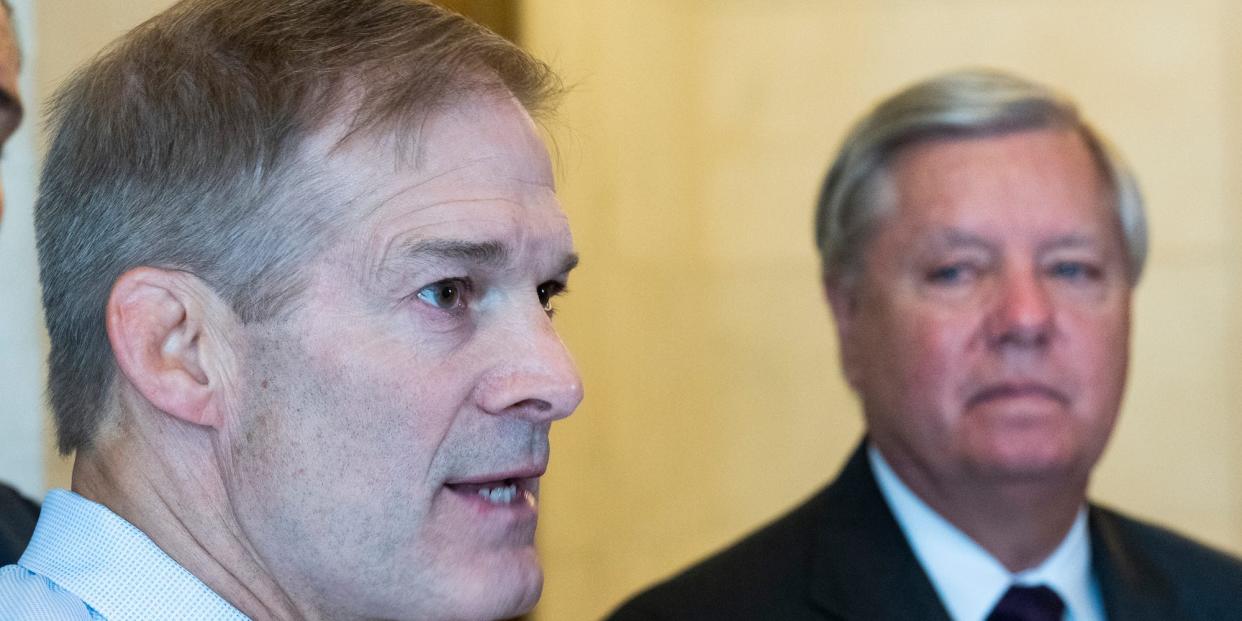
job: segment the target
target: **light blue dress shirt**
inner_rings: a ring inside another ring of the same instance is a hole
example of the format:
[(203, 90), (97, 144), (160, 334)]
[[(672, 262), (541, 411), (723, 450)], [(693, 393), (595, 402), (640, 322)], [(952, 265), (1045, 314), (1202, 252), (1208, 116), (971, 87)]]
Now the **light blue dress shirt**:
[(52, 490), (46, 497), (32, 540), (17, 564), (0, 568), (0, 618), (5, 621), (176, 620), (243, 621), (247, 618), (166, 554), (140, 530), (105, 507), (67, 490)]
[(1104, 621), (1106, 617), (1100, 592), (1091, 570), (1091, 547), (1085, 508), (1080, 510), (1067, 536), (1050, 556), (1038, 566), (1015, 574), (1008, 571), (1003, 564), (924, 502), (904, 484), (873, 445), (868, 447), (868, 457), (879, 488), (924, 570), (927, 574), (950, 615), (956, 621), (983, 621), (1012, 583), (1028, 586), (1046, 585), (1054, 590), (1066, 604), (1064, 621)]

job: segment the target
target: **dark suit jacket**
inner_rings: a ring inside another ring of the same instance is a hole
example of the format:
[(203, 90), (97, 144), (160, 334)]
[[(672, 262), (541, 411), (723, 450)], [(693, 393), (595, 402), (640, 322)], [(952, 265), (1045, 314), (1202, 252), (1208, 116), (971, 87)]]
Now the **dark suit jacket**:
[[(609, 618), (614, 621), (653, 620), (674, 621), (749, 619), (782, 620), (950, 621), (947, 613), (884, 500), (872, 474), (864, 449), (859, 447), (836, 480), (799, 507), (737, 543), (628, 601)], [(1170, 532), (1092, 505), (1088, 513), (1095, 570), (1108, 616), (1113, 621), (1242, 620), (1242, 561), (1209, 549)]]
[(15, 490), (4, 484), (0, 484), (0, 566), (16, 563), (21, 556), (33, 532), (39, 513), (39, 506), (21, 495)]

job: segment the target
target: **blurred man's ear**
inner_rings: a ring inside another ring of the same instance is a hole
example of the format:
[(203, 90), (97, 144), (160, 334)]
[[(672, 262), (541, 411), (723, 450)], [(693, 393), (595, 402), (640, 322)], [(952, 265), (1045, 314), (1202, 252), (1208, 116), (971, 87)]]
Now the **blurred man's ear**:
[(115, 282), (106, 306), (106, 329), (120, 372), (145, 400), (157, 409), (189, 423), (214, 427), (221, 423), (220, 401), (224, 379), (229, 376), (230, 348), (224, 340), (233, 317), (227, 306), (206, 283), (186, 272), (140, 266), (123, 274)]

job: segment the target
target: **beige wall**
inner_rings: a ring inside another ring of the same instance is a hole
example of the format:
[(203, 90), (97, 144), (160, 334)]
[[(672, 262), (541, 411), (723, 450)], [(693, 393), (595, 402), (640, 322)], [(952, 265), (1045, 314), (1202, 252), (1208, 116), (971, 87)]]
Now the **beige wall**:
[(562, 189), (585, 261), (558, 321), (584, 372), (588, 395), (577, 415), (554, 431), (554, 460), (545, 487), (540, 529), (549, 577), (537, 618), (552, 621), (596, 618), (629, 592), (726, 543), (805, 497), (831, 476), (859, 437), (857, 405), (840, 380), (831, 325), (817, 285), (809, 212), (829, 157), (848, 125), (872, 102), (905, 83), (952, 67), (983, 64), (1009, 68), (1065, 88), (1135, 164), (1150, 201), (1153, 247), (1149, 271), (1138, 292), (1131, 382), (1120, 427), (1093, 484), (1096, 497), (1240, 553), (1242, 549), (1242, 426), (1236, 413), (1242, 403), (1242, 312), (1240, 191), (1242, 104), (1242, 23), (1236, 3), (1225, 0), (1166, 1), (886, 0), (629, 0), (528, 0), (526, 42), (564, 71), (577, 86), (555, 131), (562, 158)]
[[(528, 0), (523, 22), (528, 45), (555, 63), (576, 86), (552, 130), (560, 157), (562, 191), (584, 259), (558, 321), (584, 372), (588, 396), (578, 414), (554, 431), (554, 458), (545, 488), (541, 533), (549, 580), (536, 617), (545, 621), (595, 619), (624, 595), (736, 537), (805, 496), (830, 477), (861, 432), (856, 405), (838, 376), (832, 330), (817, 287), (809, 210), (824, 167), (847, 124), (874, 100), (910, 80), (965, 63), (1009, 67), (1066, 88), (1133, 161), (1150, 199), (1154, 247), (1149, 272), (1138, 293), (1132, 380), (1121, 427), (1096, 479), (1095, 496), (1242, 553), (1242, 425), (1235, 413), (1242, 402), (1242, 316), (1231, 310), (1242, 305), (1242, 213), (1239, 209), (1242, 131), (1242, 10), (1229, 0), (942, 0), (575, 0)], [(89, 54), (170, 1), (39, 0), (37, 82), (44, 95)], [(50, 460), (49, 485), (67, 482), (63, 462)]]

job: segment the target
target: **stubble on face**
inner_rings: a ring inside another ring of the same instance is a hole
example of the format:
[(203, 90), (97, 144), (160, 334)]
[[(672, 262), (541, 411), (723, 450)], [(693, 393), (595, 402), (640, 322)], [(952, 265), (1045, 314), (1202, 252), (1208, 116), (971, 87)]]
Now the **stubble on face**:
[[(232, 461), (231, 493), (246, 535), (267, 567), (306, 606), (336, 617), (449, 618), (498, 618), (517, 615), (535, 605), (543, 581), (534, 547), (535, 513), (520, 506), (495, 506), (453, 487), (458, 481), (539, 474), (547, 461), (549, 423), (570, 413), (581, 398), (579, 381), (539, 299), (540, 283), (564, 279), (573, 242), (551, 188), (551, 164), (524, 111), (513, 100), (489, 101), (461, 105), (430, 120), (422, 136), (426, 146), (416, 169), (374, 162), (374, 145), (356, 144), (339, 152), (329, 171), (363, 191), (357, 221), (328, 252), (310, 264), (307, 290), (289, 316), (247, 328), (244, 387), (220, 450)], [(522, 483), (533, 495), (538, 482)]]

